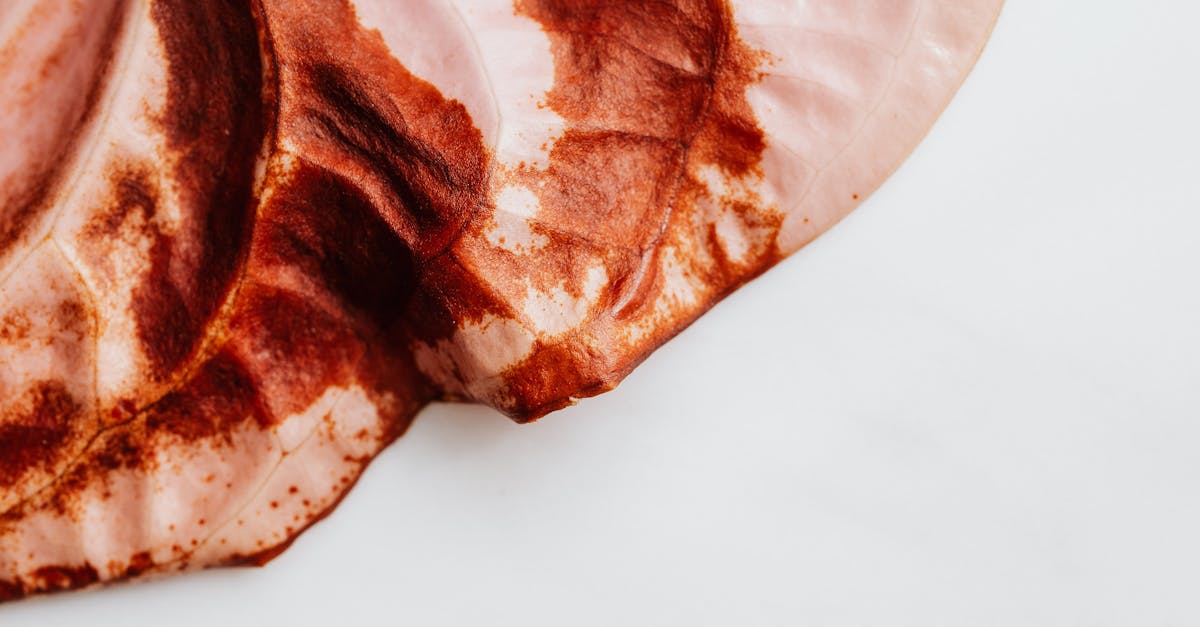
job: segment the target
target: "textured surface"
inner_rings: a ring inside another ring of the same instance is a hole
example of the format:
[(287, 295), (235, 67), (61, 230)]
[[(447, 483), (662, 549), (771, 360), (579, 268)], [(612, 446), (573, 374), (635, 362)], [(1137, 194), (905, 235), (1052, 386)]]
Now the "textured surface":
[[(373, 454), (402, 431), (421, 404), (438, 397), (477, 400), (527, 419), (610, 387), (655, 347), (728, 292), (830, 226), (880, 183), (932, 123), (981, 48), (999, 3), (853, 3), (789, 5), (658, 4), (621, 10), (583, 3), (404, 3), (265, 3), (250, 10), (213, 3), (112, 3), (107, 20), (48, 17), (41, 3), (27, 3), (0, 14), (7, 43), (0, 70), (18, 89), (5, 111), (37, 110), (46, 123), (0, 151), (0, 173), (25, 186), (4, 203), (6, 234), (0, 245), (3, 359), (1, 580), (9, 596), (190, 567), (267, 559), (336, 502)], [(86, 77), (63, 99), (60, 82), (23, 75), (40, 62)], [(53, 42), (99, 26), (92, 53), (55, 54)]]

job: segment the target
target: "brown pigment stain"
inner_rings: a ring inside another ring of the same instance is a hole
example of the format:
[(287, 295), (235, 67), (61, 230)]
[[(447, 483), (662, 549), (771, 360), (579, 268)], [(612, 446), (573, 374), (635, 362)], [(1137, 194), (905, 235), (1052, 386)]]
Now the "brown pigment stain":
[(59, 590), (75, 589), (87, 586), (99, 581), (99, 574), (91, 564), (85, 564), (81, 566), (71, 567), (56, 566), (40, 568), (34, 572), (33, 579), (41, 589)]
[(408, 246), (390, 227), (360, 190), (343, 178), (324, 169), (306, 163), (301, 165), (275, 193), (261, 212), (256, 230), (249, 273), (255, 281), (270, 282), (288, 274), (304, 277), (312, 291), (311, 296), (335, 311), (344, 311), (359, 319), (364, 328), (387, 328), (401, 317), (416, 286), (416, 265)]
[(363, 350), (362, 342), (348, 325), (327, 310), (293, 292), (253, 283), (243, 288), (237, 313), (231, 323), (231, 351), (237, 355), (264, 401), (264, 413), (268, 423), (280, 421), (308, 407), (329, 387), (351, 383)]
[[(519, 420), (533, 419), (569, 404), (572, 398), (593, 395), (611, 388), (655, 348), (671, 338), (712, 304), (781, 259), (774, 243), (783, 216), (760, 202), (714, 197), (698, 176), (702, 168), (713, 168), (730, 179), (752, 183), (760, 179), (765, 137), (746, 99), (746, 90), (759, 81), (764, 56), (739, 40), (729, 4), (723, 0), (681, 0), (651, 3), (607, 3), (584, 0), (517, 0), (517, 11), (539, 22), (550, 39), (555, 62), (555, 82), (545, 101), (567, 124), (567, 131), (552, 145), (546, 172), (524, 167), (514, 175), (530, 189), (538, 190), (542, 209), (535, 227), (554, 242), (558, 232), (579, 233), (631, 251), (625, 259), (608, 258), (609, 292), (601, 306), (625, 303), (614, 315), (627, 321), (650, 311), (663, 297), (665, 286), (657, 271), (663, 246), (676, 247), (706, 295), (707, 307), (680, 309), (656, 324), (657, 330), (636, 346), (599, 356), (586, 342), (567, 339), (554, 346), (541, 347), (504, 374), (511, 403), (505, 410)], [(696, 233), (696, 219), (705, 203), (733, 212), (754, 238), (746, 260), (729, 260), (711, 225)], [(544, 254), (560, 258), (569, 257), (579, 244), (568, 239)], [(594, 182), (597, 170), (607, 173), (603, 182)]]
[(185, 442), (200, 440), (219, 440), (229, 443), (232, 430), (250, 419), (264, 425), (268, 423), (266, 411), (262, 408), (259, 392), (240, 360), (229, 352), (220, 352), (212, 358), (181, 388), (170, 393), (146, 412), (144, 425), (150, 434), (169, 435), (173, 439)]
[(151, 570), (155, 566), (150, 552), (139, 552), (131, 557), (120, 577), (122, 579), (130, 579), (135, 578)]
[(167, 141), (169, 163), (173, 163), (169, 176), (187, 218), (180, 233), (157, 242), (151, 252), (148, 274), (133, 295), (140, 342), (151, 363), (153, 380), (164, 381), (186, 363), (201, 341), (205, 325), (210, 322), (232, 286), (244, 257), (253, 219), (253, 176), (258, 152), (271, 121), (264, 106), (263, 67), (255, 19), (250, 6), (237, 3), (159, 0), (151, 4), (151, 15), (165, 48), (168, 70), (166, 109), (156, 117)]
[(51, 470), (67, 451), (67, 445), (80, 427), (77, 422), (83, 414), (82, 407), (60, 381), (43, 381), (34, 386), (0, 418), (0, 486), (16, 486), (32, 470)]
[[(267, 6), (268, 19), (287, 22), (287, 28), (273, 34), (276, 54), (281, 64), (280, 126), (288, 129), (301, 144), (299, 153), (349, 180), (356, 181), (383, 219), (405, 241), (416, 258), (427, 259), (440, 253), (455, 239), (468, 219), (481, 210), (488, 176), (488, 161), (480, 133), (462, 104), (443, 97), (437, 88), (412, 74), (394, 58), (378, 32), (362, 28), (352, 7), (344, 0), (299, 0)], [(335, 47), (310, 45), (314, 39), (341, 42)]]
[[(243, 267), (246, 276), (209, 356), (163, 397), (139, 411), (118, 403), (123, 423), (101, 434), (45, 503), (65, 516), (77, 511), (82, 495), (119, 471), (154, 472), (163, 446), (202, 441), (228, 445), (238, 427), (268, 429), (291, 413), (307, 408), (330, 386), (361, 384), (382, 408), (384, 441), (401, 434), (418, 407), (435, 394), (406, 353), (413, 340), (449, 339), (462, 324), (490, 315), (514, 319), (506, 298), (468, 266), (457, 243), (489, 216), (490, 158), (466, 109), (408, 71), (391, 56), (378, 33), (364, 29), (344, 1), (265, 4), (262, 16), (238, 5), (160, 0), (151, 6), (170, 63), (167, 109), (158, 119), (170, 147), (165, 176), (179, 192), (187, 221), (177, 235), (154, 234), (149, 275), (135, 293), (139, 340), (149, 353), (159, 381), (184, 368)], [(556, 83), (544, 102), (568, 122), (568, 131), (551, 146), (550, 168), (501, 173), (537, 189), (547, 222), (535, 228), (553, 243), (531, 261), (505, 257), (541, 289), (562, 284), (569, 294), (580, 295), (577, 260), (599, 256), (609, 273), (602, 316), (629, 316), (653, 305), (665, 289), (655, 263), (659, 245), (694, 246), (685, 253), (705, 260), (688, 268), (719, 296), (775, 261), (773, 245), (752, 249), (749, 261), (729, 261), (711, 229), (694, 232), (693, 219), (702, 200), (723, 206), (770, 242), (779, 225), (770, 211), (735, 198), (716, 199), (696, 177), (697, 167), (710, 166), (732, 178), (758, 177), (764, 140), (744, 95), (757, 78), (758, 55), (737, 40), (728, 4), (713, 0), (639, 3), (522, 0), (517, 8), (546, 27), (555, 57)], [(504, 373), (511, 413), (525, 420), (612, 386), (645, 352), (603, 354), (571, 334), (566, 340), (540, 341), (529, 359)], [(151, 224), (162, 202), (147, 170), (125, 166), (113, 172), (113, 210), (94, 225), (96, 238), (133, 218)], [(295, 142), (301, 159), (262, 207), (251, 197), (251, 175), (260, 144), (275, 124)], [(253, 555), (229, 556), (229, 562), (262, 564), (282, 552), (300, 532), (331, 511), (371, 457), (345, 457), (353, 467), (324, 495), (300, 501), (311, 511)], [(0, 583), (0, 596), (95, 582), (98, 574), (54, 568), (26, 582)], [(288, 26), (270, 31), (269, 53), (278, 64), (279, 92), (264, 84), (259, 37), (267, 32), (255, 16)], [(699, 312), (685, 311), (665, 322), (648, 343), (656, 346), (687, 324)], [(147, 553), (129, 560), (128, 577), (155, 567)], [(400, 389), (408, 400), (387, 406), (383, 399)], [(278, 97), (278, 117), (261, 99)], [(338, 46), (313, 46), (311, 41), (338, 41)], [(177, 543), (178, 560), (189, 553)]]

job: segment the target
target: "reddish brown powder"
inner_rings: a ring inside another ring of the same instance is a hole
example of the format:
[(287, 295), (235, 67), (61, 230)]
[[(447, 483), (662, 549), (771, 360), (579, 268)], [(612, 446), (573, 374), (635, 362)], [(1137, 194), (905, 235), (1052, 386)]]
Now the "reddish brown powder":
[(36, 469), (51, 470), (66, 452), (68, 441), (80, 426), (76, 422), (80, 416), (82, 408), (79, 402), (71, 396), (62, 383), (57, 381), (44, 381), (30, 388), (19, 402), (15, 403), (5, 415), (0, 417), (0, 485), (10, 486), (15, 485), (30, 471)]
[[(158, 0), (150, 6), (169, 58), (168, 107), (156, 117), (169, 147), (160, 164), (123, 165), (112, 169), (110, 207), (85, 233), (100, 243), (134, 218), (151, 228), (151, 272), (135, 294), (139, 341), (152, 360), (152, 379), (172, 387), (139, 407), (124, 399), (111, 409), (112, 422), (45, 497), (8, 513), (13, 521), (27, 508), (46, 507), (72, 517), (82, 494), (117, 471), (151, 471), (163, 446), (202, 441), (228, 446), (237, 427), (267, 428), (310, 405), (330, 387), (358, 385), (368, 392), (384, 417), (384, 443), (403, 432), (420, 405), (444, 392), (418, 372), (410, 354), (415, 341), (432, 345), (488, 315), (515, 319), (502, 290), (549, 287), (580, 295), (580, 264), (593, 257), (603, 260), (609, 276), (598, 315), (583, 325), (610, 325), (651, 308), (664, 290), (656, 256), (666, 243), (705, 263), (687, 268), (705, 281), (715, 299), (777, 260), (773, 244), (761, 243), (738, 265), (724, 257), (714, 231), (694, 227), (700, 200), (720, 201), (771, 240), (779, 218), (756, 204), (711, 198), (694, 173), (708, 165), (733, 178), (758, 176), (764, 138), (744, 97), (762, 59), (738, 40), (727, 2), (712, 0), (623, 3), (575, 0), (520, 0), (515, 8), (541, 24), (552, 40), (556, 84), (544, 100), (568, 125), (550, 149), (550, 167), (503, 172), (539, 193), (545, 249), (520, 259), (505, 252), (467, 250), (493, 212), (490, 195), (494, 164), (466, 109), (397, 63), (378, 33), (364, 29), (344, 0), (238, 3)], [(642, 345), (604, 351), (582, 341), (583, 331), (536, 344), (530, 358), (502, 374), (508, 411), (523, 421), (610, 387), (652, 348), (683, 328), (698, 312), (688, 310), (662, 323)], [(331, 509), (370, 458), (346, 457), (352, 469), (338, 477), (333, 502), (316, 494), (283, 540), (261, 541), (259, 553), (229, 557), (230, 562), (264, 564)], [(0, 597), (90, 584), (100, 575), (88, 566), (43, 569), (26, 581), (0, 583)], [(253, 198), (253, 171), (262, 146), (286, 135), (299, 158), (294, 170), (273, 172), (270, 200)], [(0, 450), (25, 448), (27, 457), (0, 457), (0, 473), (61, 449), (50, 431), (0, 432)], [(163, 201), (156, 168), (178, 188), (186, 221), (180, 232), (166, 237), (152, 226)], [(157, 566), (145, 552), (125, 561), (130, 578)], [(176, 559), (188, 560), (192, 537), (180, 537)], [(480, 261), (493, 265), (496, 276), (480, 276)], [(52, 408), (55, 417), (72, 415), (66, 405)], [(21, 329), (16, 320), (1, 327), (13, 335)]]

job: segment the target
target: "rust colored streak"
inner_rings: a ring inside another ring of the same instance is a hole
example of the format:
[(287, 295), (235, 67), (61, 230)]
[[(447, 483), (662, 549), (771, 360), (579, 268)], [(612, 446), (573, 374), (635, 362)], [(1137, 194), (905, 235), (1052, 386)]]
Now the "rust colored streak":
[(416, 266), (407, 243), (393, 231), (362, 191), (335, 173), (304, 162), (272, 196), (267, 206), (262, 209), (254, 241), (249, 275), (262, 282), (278, 282), (281, 276), (294, 276), (312, 289), (311, 294), (331, 311), (344, 311), (372, 328), (386, 329), (401, 316), (416, 286)]
[(138, 218), (147, 225), (152, 224), (158, 204), (159, 191), (148, 166), (127, 166), (110, 174), (109, 181), (112, 191), (112, 199), (109, 210), (99, 216), (87, 225), (85, 232), (90, 238), (101, 239), (116, 237), (129, 218)]
[(203, 439), (228, 438), (233, 428), (251, 419), (265, 425), (268, 421), (266, 413), (262, 408), (258, 390), (238, 358), (222, 351), (206, 362), (190, 381), (179, 390), (168, 395), (146, 412), (145, 420), (147, 431), (152, 434), (167, 434), (185, 442)]
[(151, 252), (149, 276), (133, 295), (141, 345), (152, 362), (155, 380), (165, 380), (187, 361), (235, 280), (244, 257), (254, 214), (253, 180), (258, 154), (271, 122), (267, 114), (258, 26), (250, 6), (242, 3), (159, 0), (151, 4), (151, 14), (164, 45), (168, 64), (167, 105), (159, 120), (173, 165), (170, 175), (186, 217), (183, 232), (156, 243)]
[(99, 572), (90, 564), (85, 563), (81, 566), (48, 566), (37, 569), (27, 579), (7, 580), (0, 580), (0, 602), (19, 599), (30, 595), (83, 588), (98, 583), (101, 579)]
[[(300, 0), (267, 5), (268, 19), (288, 25), (273, 34), (276, 55), (280, 60), (280, 125), (298, 145), (298, 152), (350, 181), (356, 181), (377, 211), (420, 260), (440, 254), (455, 239), (467, 221), (480, 210), (487, 180), (488, 161), (479, 132), (463, 104), (444, 98), (436, 87), (410, 73), (391, 53), (378, 32), (362, 28), (353, 9), (345, 0)], [(313, 46), (311, 41), (338, 41), (337, 47)]]
[[(551, 149), (549, 167), (544, 171), (527, 168), (518, 173), (528, 188), (540, 190), (540, 224), (552, 244), (546, 256), (567, 258), (580, 244), (560, 234), (588, 234), (588, 239), (630, 251), (622, 258), (608, 254), (609, 296), (600, 306), (622, 305), (590, 332), (605, 338), (611, 328), (653, 311), (667, 289), (659, 272), (662, 247), (673, 246), (705, 299), (700, 307), (676, 307), (668, 319), (654, 320), (653, 331), (631, 346), (612, 342), (606, 354), (597, 354), (586, 340), (586, 329), (552, 346), (541, 347), (504, 374), (511, 400), (505, 410), (519, 420), (531, 420), (570, 403), (572, 398), (597, 394), (611, 388), (654, 349), (682, 330), (716, 301), (781, 259), (774, 243), (783, 215), (757, 202), (714, 197), (699, 175), (704, 168), (713, 168), (728, 178), (752, 183), (760, 178), (765, 136), (745, 96), (748, 88), (759, 81), (763, 55), (740, 42), (729, 4), (723, 0), (679, 0), (649, 3), (610, 3), (587, 0), (518, 0), (518, 11), (539, 22), (549, 37), (555, 62), (555, 82), (546, 103), (567, 122), (567, 130)], [(721, 205), (758, 236), (743, 261), (729, 261), (710, 224), (696, 229), (705, 220), (702, 203)], [(598, 170), (607, 176), (597, 182)]]
[(343, 320), (316, 304), (292, 292), (258, 284), (245, 286), (239, 300), (238, 313), (232, 323), (230, 349), (238, 354), (256, 388), (261, 391), (267, 410), (267, 421), (280, 421), (307, 407), (330, 386), (350, 384), (363, 350), (362, 341)]
[[(643, 225), (666, 220), (669, 206), (680, 197), (684, 187), (701, 185), (693, 179), (695, 165), (711, 165), (734, 177), (758, 174), (766, 139), (746, 99), (746, 89), (757, 81), (762, 56), (739, 41), (729, 5), (721, 0), (683, 0), (649, 3), (610, 3), (581, 0), (519, 0), (518, 8), (541, 24), (550, 38), (555, 62), (555, 82), (546, 102), (568, 123), (568, 131), (553, 146), (549, 171), (544, 175), (551, 191), (542, 195), (547, 220), (569, 232), (592, 232), (597, 226), (616, 243), (643, 247), (660, 233)], [(596, 181), (596, 171), (606, 172), (604, 181)], [(528, 177), (544, 176), (530, 170)]]
[(66, 452), (67, 444), (78, 428), (77, 421), (82, 413), (82, 406), (69, 393), (60, 381), (46, 381), (36, 385), (27, 392), (22, 400), (4, 416), (0, 425), (0, 485), (15, 486), (30, 471), (36, 469), (51, 470)]
[[(167, 181), (182, 203), (183, 227), (168, 236), (153, 226), (167, 195), (150, 165), (122, 164), (111, 171), (112, 208), (87, 228), (92, 241), (119, 236), (137, 222), (149, 244), (149, 277), (134, 291), (139, 340), (153, 364), (152, 381), (181, 380), (149, 407), (113, 407), (119, 422), (102, 432), (45, 497), (7, 514), (11, 521), (40, 506), (66, 516), (77, 514), (88, 491), (120, 472), (152, 473), (167, 447), (201, 442), (233, 447), (238, 428), (266, 430), (309, 407), (331, 388), (359, 385), (385, 420), (381, 445), (402, 433), (421, 404), (446, 392), (419, 373), (410, 350), (416, 340), (431, 346), (487, 315), (518, 320), (511, 295), (564, 282), (568, 294), (580, 295), (581, 259), (601, 257), (609, 277), (596, 311), (563, 337), (537, 339), (529, 358), (502, 373), (503, 396), (484, 398), (521, 420), (536, 418), (579, 397), (602, 392), (722, 295), (776, 261), (777, 216), (752, 201), (713, 198), (697, 172), (709, 166), (734, 179), (758, 177), (765, 141), (745, 97), (761, 58), (738, 40), (727, 2), (712, 0), (625, 3), (573, 0), (519, 0), (517, 9), (541, 23), (550, 37), (557, 75), (546, 101), (567, 123), (567, 130), (551, 147), (549, 168), (505, 172), (539, 194), (541, 224), (532, 227), (550, 240), (544, 250), (521, 260), (461, 243), (490, 218), (492, 161), (466, 108), (403, 68), (377, 32), (364, 29), (345, 0), (269, 2), (258, 12), (244, 3), (158, 0), (150, 7), (168, 56), (167, 108), (159, 120), (169, 148)], [(53, 458), (69, 433), (54, 430), (81, 409), (52, 388), (42, 390), (27, 421), (0, 428), (0, 484), (11, 485), (19, 473)], [(674, 245), (706, 291), (698, 307), (674, 311), (637, 344), (619, 345), (621, 325), (655, 309), (666, 289), (659, 271), (659, 248)], [(697, 218), (704, 202), (719, 204), (765, 235), (739, 264), (725, 258), (713, 228)], [(20, 581), (0, 582), (0, 598), (92, 584), (100, 575), (87, 565), (77, 569), (42, 568)], [(253, 198), (254, 171), (262, 144), (279, 139), (294, 156), (286, 171), (272, 172), (268, 199)], [(332, 505), (287, 528), (282, 542), (228, 561), (261, 564), (278, 554), (302, 531), (332, 509)], [(142, 552), (127, 561), (126, 578), (163, 566)], [(510, 279), (480, 276), (472, 262), (482, 258)], [(203, 359), (192, 360), (207, 329), (213, 331)], [(19, 319), (0, 324), (1, 333), (19, 334)], [(344, 475), (334, 505), (358, 475)], [(229, 312), (215, 325), (219, 307), (229, 299)], [(607, 339), (612, 348), (588, 342), (589, 335)], [(356, 471), (370, 459), (345, 458)], [(183, 536), (177, 559), (188, 559)]]

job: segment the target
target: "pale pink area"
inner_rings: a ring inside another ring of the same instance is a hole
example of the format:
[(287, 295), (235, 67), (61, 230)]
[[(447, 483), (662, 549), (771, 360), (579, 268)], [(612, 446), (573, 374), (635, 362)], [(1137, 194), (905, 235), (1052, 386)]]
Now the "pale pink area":
[[(885, 91), (872, 106), (855, 131), (843, 140), (843, 147), (832, 160), (815, 164), (820, 170), (812, 184), (790, 203), (783, 204), (788, 216), (779, 239), (779, 247), (786, 253), (793, 252), (837, 222), (880, 186), (914, 148), (946, 106), (980, 53), (994, 22), (1003, 0), (983, 0), (969, 3), (946, 1), (925, 3), (918, 12), (897, 58)], [(787, 137), (787, 133), (776, 133), (768, 123), (767, 130), (771, 136)], [(765, 83), (762, 89), (769, 92), (772, 83)]]
[[(86, 139), (87, 145), (71, 168), (73, 175), (62, 184), (52, 235), (92, 293), (101, 322), (96, 340), (99, 361), (105, 367), (98, 369), (96, 382), (100, 407), (109, 409), (124, 398), (141, 405), (161, 395), (164, 387), (147, 383), (147, 362), (137, 338), (137, 326), (132, 305), (136, 288), (150, 268), (149, 251), (153, 243), (149, 236), (151, 228), (174, 234), (184, 214), (176, 201), (162, 161), (166, 146), (151, 114), (164, 106), (166, 71), (161, 45), (148, 17), (149, 6), (134, 2), (130, 22), (111, 62), (119, 66), (106, 90), (101, 95), (96, 114), (101, 123)], [(148, 221), (135, 209), (115, 226), (115, 232), (96, 231), (94, 225), (107, 222), (106, 214), (115, 210), (114, 164), (146, 173), (149, 184), (162, 187), (161, 210)]]
[(485, 68), (487, 56), (478, 41), (478, 33), (469, 29), (464, 17), (455, 6), (453, 0), (406, 0), (402, 2), (356, 2), (356, 13), (362, 26), (377, 30), (395, 57), (413, 74), (435, 81), (443, 96), (463, 103), (489, 144), (495, 144), (500, 112), (489, 87), (491, 79)]
[[(265, 431), (250, 422), (234, 430), (228, 440), (183, 443), (164, 438), (151, 468), (114, 471), (69, 502), (65, 511), (50, 501), (32, 500), (23, 518), (0, 535), (0, 573), (28, 578), (43, 565), (103, 565), (102, 578), (121, 577), (139, 553), (159, 572), (206, 566), (253, 555), (274, 548), (320, 518), (339, 500), (368, 462), (387, 441), (386, 424), (361, 388), (330, 390), (325, 400), (283, 422), (277, 429)], [(94, 446), (100, 446), (124, 430), (142, 428), (135, 423), (108, 431)], [(292, 448), (283, 450), (280, 435), (291, 432)]]
[[(91, 86), (98, 86), (103, 78), (107, 29), (111, 24), (120, 26), (120, 13), (124, 3), (119, 0), (98, 0), (88, 3), (86, 10), (74, 2), (26, 2), (6, 1), (0, 9), (0, 74), (0, 139), (0, 227), (9, 227), (17, 221), (25, 222), (20, 246), (0, 244), (0, 281), (6, 276), (11, 256), (20, 254), (45, 231), (48, 212), (43, 209), (52, 202), (38, 202), (38, 189), (49, 183), (83, 128)], [(32, 219), (20, 217), (22, 211), (36, 214)]]
[(198, 565), (220, 562), (232, 554), (251, 555), (289, 541), (301, 530), (318, 520), (339, 501), (342, 495), (355, 481), (369, 459), (378, 452), (385, 438), (384, 427), (377, 410), (361, 389), (338, 390), (337, 401), (329, 411), (323, 414), (303, 440), (285, 454), (250, 500), (241, 506), (235, 517), (228, 520), (199, 547), (192, 558)]
[(72, 415), (60, 417), (62, 458), (46, 468), (31, 469), (25, 481), (14, 485), (0, 484), (0, 510), (6, 509), (52, 480), (83, 447), (96, 428), (93, 383), (96, 361), (93, 339), (96, 323), (90, 313), (89, 295), (82, 290), (70, 267), (52, 244), (48, 242), (36, 248), (21, 264), (17, 273), (0, 288), (0, 414), (17, 419), (16, 425), (40, 425), (38, 403), (62, 396), (62, 402), (76, 407)]
[(111, 473), (85, 491), (64, 515), (51, 504), (34, 502), (30, 512), (0, 539), (0, 572), (27, 576), (45, 564), (113, 566), (107, 577), (120, 576), (133, 556), (144, 552), (159, 569), (182, 565), (196, 548), (240, 511), (276, 467), (282, 455), (274, 435), (256, 428), (236, 429), (228, 443), (164, 444), (158, 452), (155, 467), (145, 470), (127, 470)]
[[(477, 47), (483, 68), (484, 81), (472, 86), (473, 90), (486, 91), (493, 100), (496, 113), (484, 118), (478, 125), (494, 148), (495, 156), (501, 166), (511, 168), (523, 163), (537, 167), (546, 166), (549, 145), (563, 130), (563, 120), (548, 107), (543, 106), (545, 95), (553, 86), (554, 67), (549, 40), (536, 22), (516, 14), (511, 3), (503, 0), (448, 0), (470, 31), (473, 45)], [(458, 79), (438, 72), (419, 75), (441, 88), (443, 84), (454, 84)], [(495, 118), (497, 127), (494, 132), (487, 124)]]

